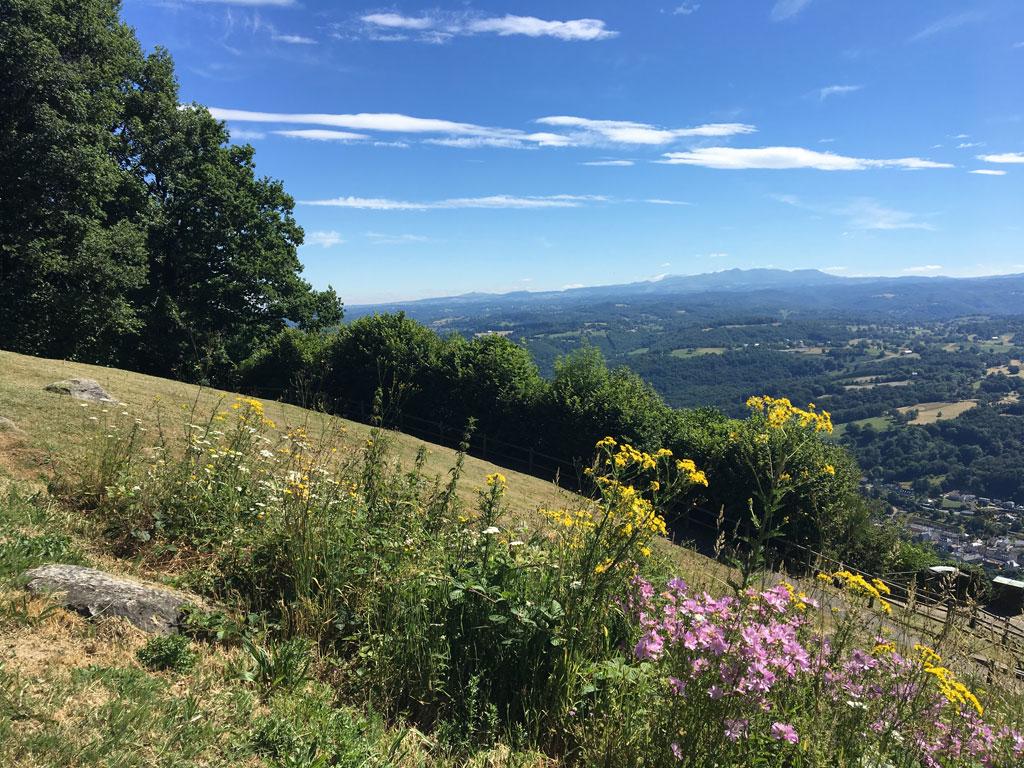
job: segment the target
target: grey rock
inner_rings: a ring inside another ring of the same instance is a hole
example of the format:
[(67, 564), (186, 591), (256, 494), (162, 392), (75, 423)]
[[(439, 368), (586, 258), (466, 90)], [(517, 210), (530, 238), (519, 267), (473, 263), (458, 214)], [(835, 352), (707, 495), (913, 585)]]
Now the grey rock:
[(13, 420), (2, 416), (0, 416), (0, 433), (6, 432), (19, 433), (22, 431)]
[(62, 605), (89, 618), (98, 618), (116, 616), (123, 617), (143, 631), (158, 634), (175, 634), (186, 605), (200, 603), (198, 599), (165, 587), (151, 585), (128, 578), (114, 575), (93, 568), (62, 564), (48, 564), (26, 571), (25, 576), (28, 580), (26, 587), (32, 594), (53, 594), (59, 597)]
[(84, 378), (72, 378), (47, 385), (44, 390), (70, 396), (75, 399), (100, 402), (115, 402), (114, 398), (108, 394), (98, 382), (92, 379)]

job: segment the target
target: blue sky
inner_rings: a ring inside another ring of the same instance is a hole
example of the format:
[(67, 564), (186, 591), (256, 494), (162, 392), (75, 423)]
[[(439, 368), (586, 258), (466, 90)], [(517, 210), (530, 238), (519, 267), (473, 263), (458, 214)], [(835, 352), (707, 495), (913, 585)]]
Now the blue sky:
[(126, 0), (123, 13), (147, 49), (163, 44), (175, 57), (184, 100), (201, 102), (227, 123), (235, 140), (255, 145), (258, 172), (283, 179), (308, 237), (300, 250), (306, 277), (318, 287), (332, 284), (349, 304), (483, 291), (536, 290), (613, 283), (739, 267), (823, 268), (838, 274), (981, 274), (1024, 271), (1024, 4), (1016, 0), (874, 2), (865, 0), (697, 0), (690, 2), (476, 2), (368, 4), (306, 0)]

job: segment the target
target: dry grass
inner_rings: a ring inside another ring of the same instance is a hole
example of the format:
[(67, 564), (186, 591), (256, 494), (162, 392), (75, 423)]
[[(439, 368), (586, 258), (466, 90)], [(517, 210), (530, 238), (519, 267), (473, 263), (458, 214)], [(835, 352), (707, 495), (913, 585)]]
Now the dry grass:
[[(1014, 376), (1021, 378), (1024, 378), (1024, 363), (1019, 359), (1012, 359), (1008, 365), (997, 366), (993, 366), (986, 369), (986, 375), (991, 375), (1000, 374), (1013, 377)], [(1015, 374), (1011, 373), (1009, 369), (1010, 366), (1016, 366), (1020, 370)]]
[(916, 418), (909, 423), (920, 425), (935, 423), (936, 421), (955, 418), (965, 412), (977, 406), (977, 400), (963, 400), (954, 402), (927, 402), (898, 408), (902, 414), (914, 410), (918, 412)]
[[(128, 406), (93, 406), (116, 412), (124, 409), (152, 428), (159, 417), (171, 432), (180, 432), (183, 405), (204, 415), (233, 400), (235, 394), (112, 368), (37, 358), (0, 351), (0, 416), (11, 419), (22, 432), (0, 432), (0, 491), (4, 477), (38, 481), (47, 477), (55, 462), (72, 456), (85, 441), (90, 426), (80, 402), (43, 390), (47, 384), (74, 376), (96, 379), (112, 396)], [(532, 476), (512, 471), (472, 457), (467, 457), (461, 493), (467, 501), (475, 501), (475, 490), (482, 487), (485, 475), (500, 470), (509, 480), (508, 502), (517, 509), (563, 504), (563, 493), (554, 484)], [(320, 431), (338, 435), (343, 444), (339, 448), (357, 449), (364, 445), (371, 429), (367, 425), (272, 401), (264, 401), (267, 415), (282, 430), (305, 425), (313, 435)], [(455, 461), (456, 451), (396, 433), (395, 450), (400, 461), (411, 466), (421, 445), (427, 449), (426, 472), (443, 478)]]

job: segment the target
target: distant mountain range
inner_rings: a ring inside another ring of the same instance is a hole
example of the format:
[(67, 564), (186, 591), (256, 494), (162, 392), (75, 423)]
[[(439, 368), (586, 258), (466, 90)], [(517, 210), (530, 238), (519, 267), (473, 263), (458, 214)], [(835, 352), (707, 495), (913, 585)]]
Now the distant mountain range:
[(930, 319), (978, 314), (1024, 314), (1024, 274), (963, 278), (914, 276), (896, 277), (843, 277), (816, 270), (734, 269), (696, 275), (674, 275), (655, 280), (623, 284), (536, 292), (520, 291), (502, 294), (473, 293), (449, 297), (346, 307), (349, 319), (376, 312), (405, 311), (411, 316), (425, 322), (445, 317), (487, 315), (503, 312), (542, 312), (549, 308), (604, 304), (610, 302), (661, 302), (678, 297), (681, 301), (703, 303), (722, 294), (739, 309), (762, 311), (837, 311), (868, 315), (913, 316)]

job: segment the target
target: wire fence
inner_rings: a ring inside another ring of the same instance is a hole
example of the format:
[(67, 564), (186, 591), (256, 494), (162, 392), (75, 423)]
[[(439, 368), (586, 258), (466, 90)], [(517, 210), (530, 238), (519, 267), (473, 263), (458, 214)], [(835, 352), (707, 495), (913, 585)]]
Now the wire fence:
[[(367, 425), (382, 426), (452, 449), (464, 448), (469, 455), (498, 464), (504, 467), (557, 483), (568, 490), (580, 490), (584, 488), (584, 463), (580, 460), (570, 460), (549, 454), (534, 447), (524, 446), (508, 442), (477, 429), (468, 433), (466, 424), (454, 424), (405, 413), (399, 410), (393, 413), (379, 414), (368, 402), (337, 397), (326, 398), (318, 393), (301, 398), (309, 403), (315, 403), (332, 414)], [(287, 394), (294, 394), (294, 390), (270, 387), (250, 387), (251, 394), (270, 399), (278, 399)]]
[[(929, 625), (911, 624), (893, 615), (889, 619), (915, 631), (928, 631), (934, 635), (936, 622), (942, 626), (960, 620), (966, 631), (983, 640), (993, 640), (1017, 659), (1016, 675), (1024, 680), (1024, 628), (1013, 623), (1013, 615), (995, 612), (970, 597), (970, 589), (956, 576), (923, 573), (918, 571), (895, 572), (883, 575), (862, 570), (801, 544), (786, 540), (777, 540), (772, 543), (781, 550), (774, 562), (768, 562), (769, 571), (777, 573), (788, 570), (798, 575), (829, 573), (844, 570), (861, 576), (870, 582), (881, 582), (890, 592), (884, 599), (928, 620)], [(697, 527), (720, 536), (722, 528), (717, 522), (713, 524), (690, 515), (685, 525)], [(699, 514), (710, 515), (710, 510), (697, 508)]]
[[(1010, 616), (991, 611), (970, 598), (965, 587), (955, 578), (928, 577), (920, 572), (869, 573), (796, 542), (776, 539), (772, 542), (778, 553), (775, 561), (768, 563), (770, 571), (788, 570), (800, 575), (845, 570), (884, 584), (890, 590), (886, 600), (924, 617), (932, 626), (938, 620), (942, 625), (961, 617), (968, 632), (986, 640), (997, 636), (999, 645), (1012, 652), (1018, 662), (1017, 675), (1024, 678), (1024, 630), (1013, 624)], [(399, 412), (383, 417), (365, 402), (332, 397), (329, 412), (356, 422), (393, 429), (426, 441), (454, 449), (464, 449), (469, 455), (555, 483), (566, 490), (589, 491), (583, 470), (586, 465), (580, 459), (570, 460), (545, 453), (534, 448), (511, 443), (477, 430), (467, 433), (466, 425), (455, 426), (442, 421)], [(716, 542), (723, 532), (722, 521), (710, 510), (696, 506), (677, 521), (673, 532), (686, 536), (699, 529), (708, 533), (706, 538)], [(260, 388), (252, 393), (276, 400), (287, 393), (282, 389)], [(707, 546), (701, 547), (690, 538), (675, 543), (707, 554)], [(932, 629), (919, 625), (907, 626), (918, 632)]]

